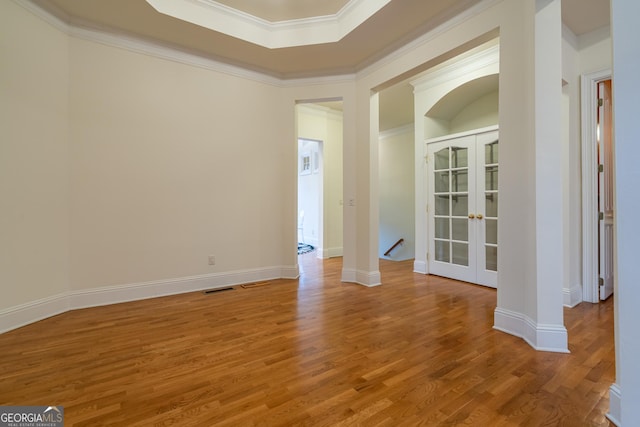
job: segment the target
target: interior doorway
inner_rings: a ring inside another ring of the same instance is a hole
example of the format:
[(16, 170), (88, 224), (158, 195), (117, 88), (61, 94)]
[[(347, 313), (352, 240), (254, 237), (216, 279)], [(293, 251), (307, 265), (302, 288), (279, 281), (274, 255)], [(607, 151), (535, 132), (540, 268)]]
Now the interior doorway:
[(299, 159), (298, 170), (298, 185), (297, 230), (298, 254), (308, 253), (323, 245), (322, 227), (324, 222), (323, 213), (323, 170), (322, 166), (323, 158), (323, 141), (298, 138), (298, 155)]
[(599, 296), (600, 300), (605, 300), (613, 294), (614, 273), (614, 259), (613, 255), (614, 241), (614, 199), (613, 195), (614, 181), (614, 170), (612, 140), (612, 96), (611, 79), (598, 82), (597, 144), (598, 162), (598, 188), (597, 192), (598, 206), (598, 258)]
[(327, 258), (343, 256), (343, 117), (341, 100), (328, 100), (305, 103), (300, 101), (296, 106), (297, 143), (297, 190), (296, 213), (297, 239), (298, 245), (304, 253), (313, 252), (319, 258)]
[(614, 256), (613, 251), (614, 243), (613, 222), (615, 206), (614, 184), (615, 166), (612, 155), (613, 149), (611, 124), (612, 102), (610, 91), (612, 83), (610, 70), (603, 70), (581, 76), (582, 145), (581, 150), (582, 163), (581, 167), (582, 179), (582, 259), (583, 301), (595, 303), (610, 296), (613, 292), (615, 279), (613, 275)]

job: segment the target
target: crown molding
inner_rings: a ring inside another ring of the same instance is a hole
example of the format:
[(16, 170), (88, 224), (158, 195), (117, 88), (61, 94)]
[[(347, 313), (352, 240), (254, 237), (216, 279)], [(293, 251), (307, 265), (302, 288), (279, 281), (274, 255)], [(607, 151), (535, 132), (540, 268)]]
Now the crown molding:
[(337, 42), (376, 13), (391, 0), (353, 0), (346, 4), (337, 14), (324, 16), (275, 22), (271, 22), (225, 5), (212, 0), (146, 0), (154, 9), (161, 13), (271, 49)]
[(183, 51), (157, 43), (144, 40), (134, 37), (92, 29), (76, 27), (70, 27), (69, 35), (76, 38), (126, 50), (133, 52), (209, 70), (229, 75), (259, 82), (275, 86), (282, 86), (282, 80), (267, 74), (201, 56)]
[(578, 50), (578, 37), (567, 25), (563, 23), (562, 26), (562, 38), (568, 43), (576, 50)]
[(416, 92), (425, 90), (466, 75), (488, 66), (499, 64), (499, 50), (500, 46), (497, 44), (488, 48), (467, 56), (463, 58), (452, 61), (427, 73), (423, 73), (420, 77), (410, 82)]
[(161, 43), (119, 33), (89, 28), (67, 23), (32, 0), (11, 0), (15, 3), (53, 27), (71, 37), (154, 57), (201, 68), (278, 87), (292, 87), (329, 84), (350, 83), (355, 81), (355, 74), (346, 74), (316, 77), (290, 79), (280, 78), (267, 73), (213, 59), (200, 55), (184, 51)]
[[(256, 70), (240, 65), (234, 65), (222, 60), (217, 60), (201, 55), (185, 51), (159, 42), (146, 40), (139, 37), (98, 29), (94, 29), (67, 22), (55, 15), (52, 11), (45, 9), (33, 0), (11, 0), (60, 31), (72, 37), (109, 46), (205, 69), (274, 86), (288, 88), (319, 85), (346, 84), (354, 82), (386, 66), (419, 46), (430, 42), (441, 34), (458, 25), (470, 17), (503, 0), (485, 0), (442, 24), (433, 30), (405, 45), (367, 67), (357, 72), (323, 76), (315, 76), (296, 78), (284, 78), (275, 76), (264, 71)], [(345, 9), (355, 7), (356, 3), (352, 1), (346, 5), (340, 13), (344, 13)], [(369, 0), (357, 0), (364, 2)]]
[(581, 50), (611, 38), (611, 28), (608, 24), (607, 26), (601, 27), (590, 32), (581, 35), (577, 37), (578, 41), (578, 49)]
[(403, 57), (422, 46), (433, 42), (433, 40), (450, 30), (458, 26), (472, 17), (483, 12), (496, 5), (503, 2), (505, 0), (483, 0), (468, 8), (461, 11), (453, 12), (442, 23), (432, 30), (401, 46), (395, 49), (390, 53), (382, 58), (377, 60), (371, 64), (360, 69), (356, 74), (357, 79), (363, 78), (372, 74), (380, 70), (386, 66)]
[[(13, 0), (13, 2), (47, 23), (56, 29), (68, 35), (70, 34), (71, 26), (65, 21), (31, 0)], [(56, 8), (56, 13), (59, 15), (66, 16), (63, 12)]]
[(265, 73), (207, 58), (201, 55), (193, 54), (155, 42), (151, 42), (140, 38), (103, 30), (91, 29), (67, 23), (39, 5), (32, 0), (12, 0), (15, 3), (60, 31), (71, 37), (97, 43), (111, 47), (119, 48), (133, 52), (210, 70), (279, 87), (283, 86), (283, 80)]

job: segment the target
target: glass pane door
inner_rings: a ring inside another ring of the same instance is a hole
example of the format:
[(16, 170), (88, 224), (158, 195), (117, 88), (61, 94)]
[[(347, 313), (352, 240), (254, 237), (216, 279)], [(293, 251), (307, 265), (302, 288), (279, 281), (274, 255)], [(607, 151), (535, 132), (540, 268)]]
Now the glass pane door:
[(469, 230), (470, 189), (474, 186), (475, 176), (473, 171), (475, 164), (470, 160), (474, 159), (473, 144), (474, 138), (465, 138), (429, 145), (430, 158), (434, 160), (429, 168), (430, 181), (433, 186), (430, 206), (433, 206), (429, 220), (433, 238), (430, 243), (434, 264), (438, 264), (434, 273), (469, 281), (473, 278), (469, 271), (475, 269), (475, 251), (470, 240), (471, 234)]
[(478, 135), (477, 141), (478, 163), (478, 170), (483, 176), (478, 179), (477, 193), (478, 201), (478, 213), (477, 218), (479, 227), (478, 244), (482, 246), (478, 251), (478, 274), (477, 283), (497, 287), (498, 231), (498, 203), (499, 199), (498, 188), (498, 174), (499, 148), (498, 131)]
[(498, 131), (484, 133), (435, 142), (427, 144), (428, 162), (427, 170), (428, 190), (429, 269), (430, 273), (494, 287), (497, 287), (498, 231)]

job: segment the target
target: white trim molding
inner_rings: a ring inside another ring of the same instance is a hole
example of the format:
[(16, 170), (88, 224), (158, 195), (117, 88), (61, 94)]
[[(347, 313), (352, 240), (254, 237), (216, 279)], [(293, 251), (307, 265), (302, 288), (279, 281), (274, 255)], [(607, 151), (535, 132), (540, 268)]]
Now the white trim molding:
[(577, 284), (567, 288), (563, 288), (563, 305), (566, 307), (572, 308), (576, 306), (583, 301), (583, 290), (581, 285)]
[(343, 255), (343, 248), (341, 247), (334, 247), (330, 248), (318, 248), (318, 258), (325, 259), (344, 256)]
[(494, 312), (494, 329), (522, 338), (525, 341), (536, 350), (541, 351), (564, 353), (569, 353), (567, 345), (568, 340), (567, 331), (565, 327), (561, 325), (554, 325), (538, 324), (528, 317), (520, 313), (501, 308), (497, 308)]
[(5, 309), (0, 311), (0, 334), (70, 310), (100, 306), (171, 295), (238, 285), (259, 281), (282, 279), (296, 280), (299, 276), (299, 266), (294, 266), (279, 266), (186, 277), (171, 279), (103, 287), (91, 289), (71, 291)]
[(356, 270), (356, 283), (368, 287), (373, 287), (381, 285), (381, 276), (379, 271), (368, 271)]
[(15, 306), (0, 310), (0, 334), (4, 333), (41, 320), (69, 311), (68, 292), (59, 294), (39, 299)]
[(621, 420), (621, 412), (622, 390), (618, 384), (615, 383), (610, 386), (609, 395), (609, 411), (606, 416), (612, 423), (619, 427), (623, 426), (622, 425)]
[(278, 87), (293, 87), (305, 85), (337, 84), (355, 81), (355, 74), (344, 74), (328, 76), (290, 79), (277, 78), (263, 70), (256, 70), (234, 65), (208, 57), (187, 52), (158, 42), (113, 32), (82, 27), (73, 23), (67, 23), (39, 5), (33, 0), (13, 0), (15, 3), (60, 31), (71, 37), (133, 52), (229, 75)]
[(361, 285), (368, 287), (373, 287), (381, 285), (381, 277), (379, 271), (375, 271), (369, 272), (360, 270), (343, 268), (341, 280), (342, 282), (353, 283)]
[(413, 270), (415, 273), (428, 274), (428, 271), (427, 266), (428, 266), (427, 262), (415, 260)]
[[(399, 47), (381, 59), (376, 61), (357, 72), (358, 79), (363, 78), (374, 73), (379, 70), (384, 66), (393, 62), (419, 47), (433, 42), (433, 40), (471, 18), (496, 5), (502, 2), (502, 0), (481, 0), (469, 8), (450, 12), (448, 16), (442, 18), (442, 23), (432, 30), (412, 41), (404, 45)], [(497, 31), (494, 37), (498, 37)]]
[(340, 40), (371, 17), (391, 0), (351, 0), (339, 11), (335, 14), (330, 15), (273, 22), (267, 20), (212, 0), (145, 0), (160, 13), (244, 40), (271, 49), (292, 47), (336, 42)]
[(409, 82), (414, 88), (414, 92), (426, 91), (432, 88), (456, 79), (462, 78), (491, 66), (496, 67), (496, 73), (489, 72), (483, 75), (497, 74), (499, 65), (499, 43), (462, 58), (453, 60), (440, 67), (422, 74), (417, 78)]
[(581, 75), (581, 117), (582, 129), (581, 153), (582, 193), (582, 266), (583, 300), (588, 302), (595, 303), (599, 302), (598, 267), (598, 212), (597, 189), (597, 148), (596, 144), (597, 106), (597, 83), (611, 78), (611, 69), (607, 69)]
[(341, 280), (342, 282), (351, 283), (357, 283), (356, 276), (357, 278), (356, 270), (354, 269), (348, 268), (344, 268), (342, 269)]

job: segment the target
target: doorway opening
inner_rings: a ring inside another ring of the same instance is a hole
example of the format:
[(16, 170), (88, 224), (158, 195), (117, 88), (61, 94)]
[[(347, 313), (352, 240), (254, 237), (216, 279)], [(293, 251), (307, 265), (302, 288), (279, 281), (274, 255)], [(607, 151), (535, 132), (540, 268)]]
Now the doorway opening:
[[(499, 38), (493, 38), (487, 41), (418, 72), (388, 86), (380, 87), (379, 94), (379, 186), (379, 258), (398, 260), (414, 258), (413, 271), (429, 275), (429, 255), (434, 256), (434, 251), (429, 248), (433, 238), (434, 230), (429, 231), (427, 210), (429, 197), (427, 188), (432, 179), (428, 173), (428, 155), (426, 141), (485, 128), (498, 126)], [(489, 258), (489, 275), (494, 276), (497, 265), (497, 238), (485, 242), (481, 249)], [(497, 212), (488, 218), (475, 219), (475, 215), (480, 213), (486, 216), (486, 212), (473, 211), (474, 221), (468, 220), (469, 210), (463, 217), (474, 225), (490, 226), (491, 236), (496, 237)], [(497, 210), (497, 186), (483, 193)], [(493, 178), (497, 176), (497, 161), (483, 166), (483, 170)], [(495, 286), (496, 280), (482, 280), (490, 286)], [(463, 247), (456, 240), (455, 248)], [(402, 239), (402, 245), (395, 244)]]
[(322, 166), (323, 156), (323, 141), (298, 138), (298, 180), (297, 229), (298, 255), (309, 253), (322, 246), (323, 240), (321, 231), (324, 222), (323, 213), (323, 170)]
[(598, 108), (596, 130), (596, 139), (598, 159), (598, 183), (597, 188), (598, 210), (598, 280), (599, 296), (600, 300), (605, 300), (613, 294), (614, 269), (614, 259), (613, 255), (614, 241), (614, 213), (613, 182), (614, 171), (612, 141), (612, 95), (611, 80), (607, 79), (598, 83)]
[(343, 117), (341, 100), (329, 100), (296, 104), (297, 141), (297, 189), (296, 218), (298, 255), (313, 252), (319, 258), (342, 257), (343, 225), (342, 199), (343, 187)]
[(597, 72), (586, 74), (581, 77), (582, 122), (582, 251), (583, 301), (594, 303), (607, 298), (612, 294), (614, 286), (613, 266), (614, 262), (613, 248), (614, 244), (613, 224), (614, 210), (613, 178), (615, 170), (612, 154), (612, 129), (611, 70), (603, 70)]
[(378, 96), (379, 107), (378, 122), (379, 136), (378, 140), (379, 226), (378, 258), (394, 261), (403, 261), (415, 258), (415, 197), (414, 190), (415, 168), (415, 136), (413, 88), (407, 79), (394, 85), (379, 91)]
[(498, 126), (499, 120), (499, 39), (495, 39), (413, 80), (416, 100), (416, 117), (421, 117), (423, 126), (416, 126), (416, 143), (421, 165), (416, 174), (416, 205), (426, 208), (416, 210), (416, 254), (414, 271), (426, 274), (435, 274), (492, 287), (498, 287), (498, 252), (499, 148)]

